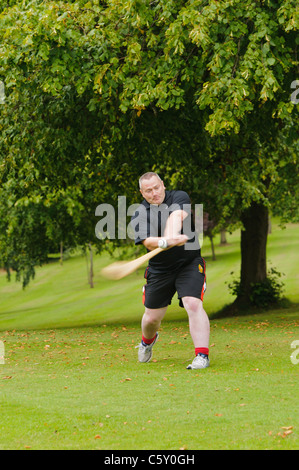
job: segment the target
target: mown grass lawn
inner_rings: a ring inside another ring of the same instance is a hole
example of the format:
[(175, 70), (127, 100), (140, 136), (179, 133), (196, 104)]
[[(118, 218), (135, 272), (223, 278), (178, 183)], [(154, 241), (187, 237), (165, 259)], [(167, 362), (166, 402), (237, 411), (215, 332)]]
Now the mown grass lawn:
[(139, 324), (47, 330), (6, 332), (0, 336), (5, 341), (6, 364), (1, 366), (0, 386), (1, 400), (1, 449), (175, 449), (294, 449), (299, 447), (298, 428), (298, 386), (299, 366), (290, 361), (292, 341), (299, 336), (298, 309), (293, 308), (240, 319), (223, 319), (212, 322), (211, 367), (203, 371), (187, 371), (186, 366), (192, 358), (193, 349), (185, 322), (166, 322), (161, 331), (152, 362), (148, 364), (138, 364), (135, 347), (139, 340)]
[(209, 265), (206, 309), (211, 315), (211, 367), (203, 371), (185, 370), (193, 356), (193, 348), (184, 312), (174, 301), (162, 326), (151, 364), (138, 364), (136, 347), (140, 340), (140, 319), (142, 314), (140, 292), (143, 282), (141, 271), (120, 282), (110, 283), (98, 275), (100, 267), (108, 262), (108, 257), (96, 258), (94, 290), (87, 286), (85, 260), (77, 256), (66, 261), (63, 266), (53, 263), (38, 269), (36, 279), (24, 292), (18, 284), (6, 282), (4, 273), (0, 279), (0, 339), (5, 345), (5, 364), (0, 364), (0, 449), (81, 449), (128, 450), (153, 449), (157, 450), (202, 449), (299, 449), (299, 412), (298, 400), (299, 356), (291, 346), (299, 337), (298, 276), (297, 272), (298, 226), (291, 225), (283, 232), (275, 226), (269, 239), (268, 252), (273, 264), (285, 273), (286, 295), (294, 303), (284, 308), (230, 318), (217, 318), (216, 311), (231, 300), (224, 284), (224, 274), (239, 270), (238, 234), (232, 234), (226, 247), (217, 247), (217, 261), (211, 261), (207, 245), (205, 256)]

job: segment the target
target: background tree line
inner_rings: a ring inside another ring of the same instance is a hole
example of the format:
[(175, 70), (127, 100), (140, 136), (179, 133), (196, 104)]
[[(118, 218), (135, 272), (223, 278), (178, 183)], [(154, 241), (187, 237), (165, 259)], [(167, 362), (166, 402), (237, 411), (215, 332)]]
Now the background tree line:
[(266, 249), (269, 211), (284, 221), (298, 221), (298, 106), (291, 101), (291, 84), (298, 76), (298, 9), (295, 1), (204, 0), (54, 1), (3, 1), (0, 17), (0, 79), (5, 83), (6, 101), (0, 108), (0, 259), (7, 270), (14, 269), (25, 286), (34, 274), (34, 267), (46, 261), (48, 254), (60, 246), (73, 247), (95, 243), (100, 251), (107, 245), (95, 239), (95, 207), (104, 202), (117, 205), (117, 195), (126, 195), (131, 203), (139, 201), (138, 178), (144, 171), (155, 170), (160, 174), (168, 189), (183, 189), (189, 192), (194, 203), (202, 203), (217, 229), (241, 224), (241, 274), (236, 304), (249, 304), (252, 285), (267, 281)]

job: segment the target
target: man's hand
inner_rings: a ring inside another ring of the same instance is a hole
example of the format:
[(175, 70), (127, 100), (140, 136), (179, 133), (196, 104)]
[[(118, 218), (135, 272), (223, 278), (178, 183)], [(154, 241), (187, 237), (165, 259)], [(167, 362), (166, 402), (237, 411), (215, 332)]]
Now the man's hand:
[[(188, 241), (188, 237), (187, 236), (182, 234), (179, 234), (171, 238), (162, 237), (162, 238), (166, 239), (167, 243), (167, 247), (166, 250), (174, 246), (179, 246), (183, 245)], [(159, 240), (161, 240), (161, 237), (154, 237), (149, 237), (142, 242), (145, 247), (149, 250), (153, 250), (157, 248), (158, 246)]]

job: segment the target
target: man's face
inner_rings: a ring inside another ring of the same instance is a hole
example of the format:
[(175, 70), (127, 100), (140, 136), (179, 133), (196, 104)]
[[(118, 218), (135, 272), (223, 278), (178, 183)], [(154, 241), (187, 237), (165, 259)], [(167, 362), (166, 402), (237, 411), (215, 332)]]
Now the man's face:
[(155, 176), (153, 176), (149, 179), (144, 179), (141, 184), (141, 188), (140, 191), (145, 200), (150, 204), (155, 204), (159, 205), (164, 201), (165, 195), (165, 189), (163, 181), (162, 181)]

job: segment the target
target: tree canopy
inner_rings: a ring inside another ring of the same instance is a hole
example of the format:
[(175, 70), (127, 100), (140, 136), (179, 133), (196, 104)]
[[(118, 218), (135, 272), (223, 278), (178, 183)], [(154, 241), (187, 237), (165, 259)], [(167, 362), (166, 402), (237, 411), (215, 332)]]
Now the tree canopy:
[(286, 220), (298, 219), (297, 157), (298, 153), (298, 107), (291, 99), (291, 85), (298, 74), (298, 7), (295, 1), (183, 0), (31, 1), (5, 2), (0, 18), (0, 79), (5, 83), (6, 103), (0, 106), (1, 120), (0, 154), (1, 164), (0, 214), (0, 255), (6, 264), (28, 273), (27, 267), (43, 261), (46, 252), (61, 239), (72, 245), (90, 241), (94, 235), (94, 209), (101, 202), (116, 203), (118, 194), (126, 194), (133, 203), (137, 201), (137, 180), (141, 172), (157, 169), (170, 188), (184, 187), (197, 203), (202, 201), (217, 222), (238, 221), (253, 202), (261, 204)]

